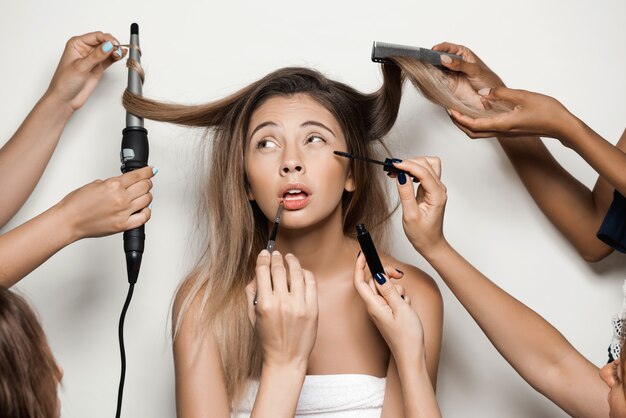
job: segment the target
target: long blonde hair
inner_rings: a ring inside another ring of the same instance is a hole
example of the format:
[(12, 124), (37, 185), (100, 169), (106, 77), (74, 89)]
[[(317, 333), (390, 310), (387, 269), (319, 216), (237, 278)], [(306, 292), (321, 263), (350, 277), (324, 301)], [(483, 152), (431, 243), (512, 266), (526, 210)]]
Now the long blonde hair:
[[(178, 309), (173, 318), (175, 339), (183, 319), (193, 304), (199, 316), (192, 318), (200, 331), (209, 329), (213, 332), (221, 355), (229, 400), (236, 406), (246, 380), (260, 377), (262, 362), (261, 346), (250, 325), (246, 313), (245, 287), (254, 277), (255, 260), (268, 238), (268, 221), (255, 203), (248, 200), (244, 161), (248, 124), (253, 111), (270, 97), (307, 94), (329, 110), (338, 121), (346, 138), (349, 153), (375, 158), (375, 145), (382, 145), (381, 141), (394, 125), (399, 109), (404, 72), (429, 100), (441, 105), (461, 109), (460, 105), (434, 68), (400, 58), (395, 65), (382, 65), (383, 85), (374, 93), (364, 94), (347, 85), (327, 78), (315, 70), (304, 68), (285, 68), (275, 71), (224, 99), (202, 105), (183, 105), (158, 102), (125, 91), (123, 102), (129, 112), (140, 117), (194, 127), (205, 127), (212, 138), (204, 143), (210, 148), (210, 169), (207, 177), (200, 186), (199, 217), (205, 222), (206, 238), (201, 255), (194, 268), (181, 284), (176, 297)], [(345, 192), (342, 199), (343, 233), (353, 237), (356, 223), (366, 223), (378, 245), (386, 242), (386, 224), (392, 212), (379, 171), (359, 161), (353, 161), (350, 168), (356, 185), (355, 192)]]

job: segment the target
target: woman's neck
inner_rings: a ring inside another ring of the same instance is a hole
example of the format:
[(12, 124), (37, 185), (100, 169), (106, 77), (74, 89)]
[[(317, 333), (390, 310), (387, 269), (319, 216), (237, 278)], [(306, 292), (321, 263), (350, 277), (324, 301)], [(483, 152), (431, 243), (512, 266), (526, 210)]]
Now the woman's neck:
[(359, 249), (358, 244), (355, 240), (345, 236), (343, 232), (343, 221), (340, 206), (333, 214), (321, 222), (304, 229), (291, 230), (287, 229), (279, 230), (275, 248), (284, 255), (290, 253), (296, 256), (304, 269), (312, 271), (317, 280), (333, 277), (338, 271), (343, 269), (343, 264), (352, 263), (356, 257)]

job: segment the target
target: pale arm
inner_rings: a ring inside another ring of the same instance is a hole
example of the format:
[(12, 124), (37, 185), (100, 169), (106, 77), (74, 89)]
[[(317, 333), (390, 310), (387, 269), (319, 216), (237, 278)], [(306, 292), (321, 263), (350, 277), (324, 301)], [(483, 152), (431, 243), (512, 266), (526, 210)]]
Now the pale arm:
[(24, 203), (40, 179), (58, 143), (65, 126), (72, 114), (83, 105), (98, 83), (104, 71), (114, 62), (121, 59), (125, 51), (104, 45), (109, 41), (111, 45), (120, 43), (111, 35), (100, 32), (95, 32), (72, 38), (68, 41), (54, 76), (48, 89), (13, 135), (0, 150), (0, 194), (3, 198), (0, 208), (0, 229), (9, 221)]

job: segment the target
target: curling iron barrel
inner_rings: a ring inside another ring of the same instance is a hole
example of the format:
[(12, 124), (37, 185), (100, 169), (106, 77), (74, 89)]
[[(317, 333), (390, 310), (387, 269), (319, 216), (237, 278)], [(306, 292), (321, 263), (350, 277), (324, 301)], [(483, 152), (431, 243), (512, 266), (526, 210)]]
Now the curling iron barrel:
[[(121, 171), (124, 173), (147, 166), (149, 153), (148, 132), (143, 126), (143, 119), (126, 112), (126, 127), (123, 131), (123, 135), (121, 147)], [(144, 250), (145, 234), (143, 226), (124, 232), (123, 237), (129, 283), (136, 283)], [(139, 37), (138, 25), (134, 22), (131, 26), (130, 55), (129, 59), (134, 60), (139, 64), (140, 60)], [(128, 90), (135, 94), (142, 95), (142, 82), (140, 77), (134, 69), (128, 68)]]

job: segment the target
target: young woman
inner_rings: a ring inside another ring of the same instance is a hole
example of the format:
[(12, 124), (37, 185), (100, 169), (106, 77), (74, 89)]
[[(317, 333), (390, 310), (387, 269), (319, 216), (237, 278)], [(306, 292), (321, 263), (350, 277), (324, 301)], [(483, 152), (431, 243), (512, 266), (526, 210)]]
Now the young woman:
[[(333, 155), (335, 150), (373, 157), (375, 143), (384, 137), (395, 121), (401, 96), (401, 76), (398, 67), (385, 67), (383, 88), (369, 96), (306, 68), (280, 69), (221, 101), (199, 106), (166, 105), (125, 93), (125, 106), (131, 113), (151, 119), (212, 128), (211, 167), (203, 190), (206, 195), (199, 214), (208, 222), (207, 245), (196, 267), (180, 286), (174, 306), (174, 350), (176, 373), (177, 412), (180, 417), (215, 416), (286, 416), (397, 417), (410, 414), (413, 399), (403, 399), (402, 367), (420, 368), (415, 362), (400, 362), (368, 315), (366, 306), (352, 284), (359, 246), (355, 238), (355, 224), (365, 223), (380, 250), (384, 249), (385, 226), (391, 212), (378, 168)], [(387, 255), (382, 256), (389, 277), (402, 279), (405, 294), (412, 300), (423, 326), (425, 368), (433, 387), (436, 383), (442, 324), (442, 300), (436, 285), (426, 274)], [(284, 207), (274, 254), (264, 251), (273, 219), (281, 202)]]
[(624, 351), (621, 358), (599, 369), (586, 359), (565, 339), (561, 333), (536, 313), (497, 286), (466, 261), (446, 240), (443, 233), (443, 221), (447, 192), (440, 179), (441, 165), (439, 159), (422, 157), (403, 161), (394, 165), (419, 179), (421, 186), (416, 195), (411, 183), (399, 178), (398, 187), (402, 205), (404, 231), (414, 247), (433, 267), (481, 328), (498, 351), (524, 380), (570, 415), (577, 417), (626, 417), (626, 385), (624, 381)]

